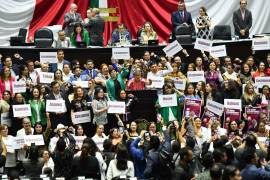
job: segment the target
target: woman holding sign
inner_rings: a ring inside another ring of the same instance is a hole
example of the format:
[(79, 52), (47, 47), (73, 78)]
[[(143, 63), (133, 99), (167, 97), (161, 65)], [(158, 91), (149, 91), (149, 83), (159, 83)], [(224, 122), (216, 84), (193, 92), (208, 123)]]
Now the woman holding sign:
[(208, 71), (205, 72), (205, 75), (206, 83), (211, 83), (215, 85), (216, 87), (220, 87), (220, 83), (223, 82), (223, 79), (219, 71), (217, 71), (217, 67), (215, 63), (216, 62), (212, 62), (209, 64)]
[(32, 126), (35, 126), (36, 123), (41, 123), (43, 127), (44, 126), (47, 124), (46, 111), (45, 113), (46, 109), (45, 103), (44, 101), (40, 99), (40, 91), (38, 87), (34, 87), (31, 93), (31, 96), (29, 102), (31, 108), (31, 112), (32, 116), (30, 117)]
[[(155, 106), (156, 106), (158, 113), (160, 113), (161, 116), (163, 120), (163, 122), (166, 126), (170, 121), (176, 121), (174, 120), (180, 121), (181, 113), (180, 115), (179, 97), (180, 95), (181, 97), (181, 93), (175, 89), (171, 83), (165, 83), (163, 87), (163, 95), (160, 95), (158, 101), (157, 101)], [(175, 104), (171, 106), (170, 105), (166, 105), (165, 103), (167, 100), (165, 99), (169, 99), (172, 98), (176, 98), (174, 99), (176, 100), (172, 99), (171, 102), (175, 102)], [(176, 92), (178, 95), (173, 96)], [(173, 95), (171, 96), (165, 96), (167, 95)]]
[[(85, 131), (86, 136), (90, 136), (91, 131), (90, 130), (90, 129), (94, 130), (91, 127), (90, 120), (91, 122), (90, 111), (90, 107), (88, 104), (88, 96), (84, 94), (84, 92), (83, 88), (79, 87), (74, 89), (74, 98), (71, 102), (71, 115), (73, 124), (81, 124), (81, 125)], [(81, 112), (81, 114), (78, 114), (78, 112)]]
[(9, 67), (4, 66), (1, 72), (0, 73), (0, 99), (2, 99), (2, 95), (5, 90), (10, 91), (10, 94), (13, 94), (13, 83), (15, 80), (15, 78), (11, 76), (11, 71)]

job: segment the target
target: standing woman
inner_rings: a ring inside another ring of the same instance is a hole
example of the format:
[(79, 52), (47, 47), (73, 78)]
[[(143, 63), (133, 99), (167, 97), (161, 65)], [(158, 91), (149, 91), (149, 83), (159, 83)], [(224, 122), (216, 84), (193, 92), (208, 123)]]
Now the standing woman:
[(259, 64), (259, 66), (257, 70), (252, 75), (253, 79), (255, 79), (257, 77), (263, 77), (267, 76), (266, 70), (266, 66), (264, 62), (261, 61)]
[(47, 123), (46, 114), (46, 108), (45, 103), (44, 101), (40, 99), (40, 91), (38, 87), (34, 87), (31, 93), (31, 96), (29, 102), (31, 108), (31, 112), (32, 116), (30, 117), (32, 126), (36, 126), (35, 125), (37, 122), (42, 124), (44, 127)]
[(10, 94), (13, 95), (13, 89), (12, 85), (15, 80), (15, 78), (11, 76), (11, 71), (9, 67), (4, 66), (0, 74), (0, 99), (2, 99), (2, 95), (5, 90), (10, 91)]
[[(71, 102), (71, 113), (72, 121), (74, 117), (74, 113), (77, 112), (86, 111), (90, 110), (90, 105), (89, 107), (87, 103), (88, 101), (87, 95), (84, 95), (84, 91), (83, 88), (79, 87), (74, 89), (74, 98)], [(89, 136), (90, 136), (90, 126), (91, 128), (90, 121), (89, 123), (85, 123), (81, 124), (81, 125), (85, 131), (86, 135)], [(74, 124), (74, 121), (73, 122)]]
[(93, 112), (94, 114), (93, 123), (97, 125), (106, 125), (108, 123), (107, 116), (107, 108), (108, 110), (107, 100), (105, 95), (103, 89), (99, 88), (95, 90), (95, 96), (93, 101), (92, 104)]
[(244, 106), (249, 106), (249, 105), (254, 107), (258, 105), (260, 102), (259, 103), (259, 98), (258, 94), (254, 91), (254, 86), (250, 83), (249, 83), (245, 86), (244, 91), (244, 92), (241, 98), (242, 104), (243, 107), (241, 108), (243, 109), (246, 107)]
[(111, 160), (111, 161), (108, 168), (107, 175), (107, 180), (111, 180), (116, 177), (120, 177), (120, 176), (124, 175), (128, 177), (134, 177), (134, 166), (133, 162), (129, 161), (128, 158), (128, 151), (125, 145), (121, 144), (120, 143), (117, 147), (117, 154), (115, 159)]
[(57, 81), (59, 84), (62, 92), (64, 92), (65, 91), (68, 84), (67, 82), (63, 81), (63, 72), (59, 69), (57, 69), (54, 73), (54, 81)]
[(77, 47), (79, 43), (83, 43), (82, 42), (86, 44), (87, 47), (89, 44), (89, 34), (87, 30), (83, 28), (82, 24), (80, 23), (76, 23), (78, 24), (75, 24), (73, 33), (71, 35), (71, 40), (70, 38), (72, 46)]
[(149, 22), (145, 22), (144, 26), (143, 27), (142, 31), (140, 35), (140, 40), (142, 44), (148, 44), (148, 40), (156, 40), (158, 39), (157, 34), (153, 29), (153, 27), (151, 23)]
[(242, 65), (240, 72), (240, 79), (242, 84), (247, 84), (249, 82), (253, 82), (251, 73), (251, 69), (249, 65), (245, 63), (245, 64)]
[(33, 82), (30, 76), (28, 68), (26, 65), (21, 65), (19, 71), (19, 75), (17, 81), (22, 82), (24, 82), (26, 85), (26, 93), (23, 93), (24, 96), (27, 101), (29, 99), (29, 95), (33, 85)]
[[(11, 99), (10, 92), (8, 91), (4, 91), (2, 95), (2, 99), (0, 101), (0, 113), (1, 117), (4, 116), (2, 117), (6, 116), (4, 117), (10, 117), (9, 115)], [(2, 122), (1, 120), (1, 124), (5, 124)], [(11, 121), (10, 124), (11, 126)]]
[(196, 26), (198, 30), (197, 37), (199, 38), (206, 39), (210, 39), (211, 37), (210, 29), (211, 23), (211, 19), (208, 15), (206, 11), (206, 8), (205, 7), (201, 7), (199, 10), (200, 15), (196, 20)]
[(177, 96), (176, 97), (177, 101), (176, 99), (177, 104), (176, 106), (162, 107), (161, 107), (159, 103), (160, 103), (158, 99), (155, 106), (157, 109), (157, 111), (161, 116), (163, 120), (163, 122), (166, 126), (171, 121), (176, 121), (180, 122), (180, 118), (181, 116), (180, 111), (179, 100), (179, 96), (183, 95), (182, 94), (174, 88), (172, 84), (171, 83), (167, 83), (163, 85), (163, 95), (170, 95), (176, 93), (179, 95)]
[(216, 87), (220, 87), (221, 82), (223, 82), (223, 79), (220, 73), (220, 71), (217, 71), (217, 67), (215, 63), (216, 62), (212, 62), (209, 64), (208, 71), (205, 72), (205, 75), (206, 83), (210, 83), (215, 85)]
[(11, 134), (14, 136), (16, 136), (18, 130), (20, 130), (22, 128), (23, 120), (25, 116), (24, 117), (23, 113), (21, 117), (14, 117), (13, 114), (13, 106), (16, 105), (21, 105), (25, 104), (25, 100), (22, 94), (20, 93), (16, 93), (13, 100), (11, 104), (10, 111), (9, 113), (11, 118), (12, 126)]
[(270, 100), (270, 89), (268, 85), (264, 85), (262, 88), (262, 92), (260, 94), (260, 104), (267, 105)]

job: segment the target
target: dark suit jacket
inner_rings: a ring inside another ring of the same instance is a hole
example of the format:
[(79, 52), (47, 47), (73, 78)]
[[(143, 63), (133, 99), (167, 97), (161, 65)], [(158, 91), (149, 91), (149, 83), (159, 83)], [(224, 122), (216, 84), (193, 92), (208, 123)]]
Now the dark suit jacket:
[(182, 11), (184, 12), (184, 18), (181, 16), (179, 11), (174, 11), (176, 12), (173, 12), (171, 16), (171, 20), (173, 28), (172, 32), (173, 31), (174, 33), (174, 29), (178, 26), (183, 25), (181, 24), (186, 23), (190, 26), (193, 33), (195, 32), (194, 23), (193, 25), (192, 17), (190, 13), (186, 11)]
[[(50, 117), (52, 125), (52, 129), (55, 129), (58, 124), (61, 123), (64, 125), (69, 126), (71, 124), (70, 117), (70, 103), (66, 94), (62, 93), (61, 92), (61, 96), (65, 102), (66, 108), (67, 108), (67, 112), (62, 114), (58, 115), (55, 113), (50, 113)], [(56, 99), (53, 93), (52, 92), (48, 94), (45, 98), (45, 100), (56, 100)]]
[(75, 19), (74, 16), (69, 12), (67, 13), (66, 13), (64, 17), (65, 33), (67, 37), (70, 37), (72, 32), (74, 31), (74, 25), (77, 23), (81, 23), (83, 22), (81, 16), (81, 14), (80, 13), (76, 13), (75, 15)]
[[(240, 9), (236, 11), (233, 14), (233, 22), (235, 30), (235, 35), (239, 36), (241, 38), (248, 38), (249, 36), (249, 29), (251, 28), (252, 24), (252, 15), (251, 11), (247, 10), (245, 12), (245, 16), (243, 21), (241, 11)], [(240, 31), (241, 29), (245, 29), (246, 31), (246, 32), (245, 36), (241, 36)]]
[(103, 44), (103, 35), (105, 23), (104, 19), (99, 15), (94, 16), (96, 17), (91, 18), (89, 22), (84, 26), (86, 26), (88, 31), (89, 31), (90, 43), (90, 45), (97, 46), (102, 46)]
[[(58, 67), (57, 68), (57, 63), (51, 63), (49, 66), (49, 72), (55, 72), (56, 71)], [(70, 62), (66, 60), (65, 61), (64, 59), (63, 64), (70, 64)]]

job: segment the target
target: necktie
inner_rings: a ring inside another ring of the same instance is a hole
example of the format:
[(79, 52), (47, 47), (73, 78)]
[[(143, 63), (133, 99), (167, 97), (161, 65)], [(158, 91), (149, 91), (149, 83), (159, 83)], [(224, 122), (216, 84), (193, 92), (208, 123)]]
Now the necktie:
[(89, 70), (89, 76), (91, 80), (92, 78), (92, 70)]

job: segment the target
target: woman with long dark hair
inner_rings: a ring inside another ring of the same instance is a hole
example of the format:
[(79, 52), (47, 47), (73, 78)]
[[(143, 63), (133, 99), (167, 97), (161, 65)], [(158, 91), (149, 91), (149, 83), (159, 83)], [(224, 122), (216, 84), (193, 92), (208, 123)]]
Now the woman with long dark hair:
[(226, 166), (223, 172), (222, 179), (223, 180), (242, 180), (241, 173), (240, 175), (240, 171), (236, 166), (228, 165), (230, 166)]
[(128, 177), (134, 177), (134, 167), (133, 162), (132, 162), (128, 160), (128, 151), (125, 145), (121, 144), (120, 143), (117, 147), (117, 154), (115, 159), (110, 162), (107, 173), (107, 180), (111, 180), (116, 177), (120, 177), (120, 176), (124, 175)]
[(89, 44), (89, 34), (87, 30), (83, 28), (82, 24), (80, 23), (76, 23), (78, 24), (75, 24), (73, 33), (71, 34), (71, 38), (70, 38), (72, 46), (76, 47), (81, 43), (85, 43), (86, 46), (90, 45)]
[(81, 152), (80, 156), (75, 156), (72, 162), (72, 166), (71, 177), (75, 179), (76, 177), (76, 180), (78, 176), (85, 176), (85, 178), (101, 179), (100, 174), (100, 170), (99, 163), (96, 157), (91, 155), (90, 154), (90, 145), (86, 143), (84, 144), (83, 144), (81, 148)]
[(242, 84), (248, 84), (246, 83), (251, 82), (253, 81), (252, 78), (251, 71), (251, 67), (247, 64), (246, 63), (241, 66), (240, 75), (240, 79)]

